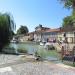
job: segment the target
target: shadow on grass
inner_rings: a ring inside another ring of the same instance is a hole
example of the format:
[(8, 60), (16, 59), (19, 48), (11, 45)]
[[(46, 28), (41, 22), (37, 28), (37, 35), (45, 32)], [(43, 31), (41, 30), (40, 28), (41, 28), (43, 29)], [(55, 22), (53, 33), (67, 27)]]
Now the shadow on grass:
[(0, 52), (0, 54), (11, 55), (21, 55), (18, 53), (10, 53), (4, 52)]
[(75, 61), (74, 63), (71, 61), (63, 61), (63, 64), (70, 66), (75, 67)]

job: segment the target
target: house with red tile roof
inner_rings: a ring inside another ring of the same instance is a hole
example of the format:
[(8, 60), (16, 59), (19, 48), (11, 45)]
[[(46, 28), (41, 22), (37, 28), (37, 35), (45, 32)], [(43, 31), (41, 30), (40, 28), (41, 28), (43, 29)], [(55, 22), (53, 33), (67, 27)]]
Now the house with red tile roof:
[(70, 43), (75, 43), (75, 27), (59, 28), (53, 29), (46, 27), (44, 27), (41, 25), (38, 26), (34, 29), (36, 30), (30, 33), (29, 34), (30, 38), (33, 39), (35, 39), (33, 40), (37, 42), (42, 41), (47, 41), (45, 42), (50, 41), (54, 41), (52, 40), (60, 41), (64, 41), (66, 36), (67, 41)]
[(61, 41), (63, 41), (65, 38), (66, 36), (67, 41), (70, 43), (75, 43), (75, 27), (70, 27), (72, 26), (69, 27), (61, 28), (61, 32), (59, 32), (57, 36), (58, 36), (58, 40)]
[(40, 25), (36, 27), (35, 30), (34, 37), (34, 41), (38, 41), (36, 42), (42, 41), (42, 34), (51, 28), (46, 27), (43, 27), (43, 26), (39, 24)]

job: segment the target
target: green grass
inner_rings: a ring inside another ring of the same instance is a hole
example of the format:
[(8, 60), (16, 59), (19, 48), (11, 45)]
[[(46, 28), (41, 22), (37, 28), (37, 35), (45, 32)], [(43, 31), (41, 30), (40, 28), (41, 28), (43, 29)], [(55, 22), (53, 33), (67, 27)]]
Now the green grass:
[(37, 55), (41, 56), (42, 58), (49, 57), (57, 57), (58, 59), (58, 54), (56, 50), (47, 50), (43, 48), (41, 48), (35, 52), (37, 52)]
[(27, 49), (22, 48), (18, 48), (17, 51), (21, 53), (28, 53)]
[(58, 52), (57, 54), (56, 50), (50, 50), (48, 51), (47, 52), (47, 56), (58, 57)]
[(75, 62), (73, 65), (73, 62), (69, 61), (63, 61), (63, 64), (70, 66), (75, 67)]
[(44, 50), (37, 50), (35, 53), (36, 56), (41, 56), (39, 57), (45, 58), (47, 56), (47, 52)]

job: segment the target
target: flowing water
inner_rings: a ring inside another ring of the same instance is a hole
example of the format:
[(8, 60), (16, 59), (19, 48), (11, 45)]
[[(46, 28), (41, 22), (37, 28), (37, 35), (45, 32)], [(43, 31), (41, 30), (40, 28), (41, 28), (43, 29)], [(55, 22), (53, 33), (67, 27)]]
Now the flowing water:
[(18, 52), (17, 49), (20, 49), (18, 48), (23, 49), (24, 49), (28, 51), (29, 54), (33, 54), (38, 50), (43, 48), (44, 47), (37, 44), (33, 43), (35, 44), (31, 43), (10, 43), (9, 47), (14, 48), (15, 48), (15, 52), (17, 53)]
[[(51, 55), (53, 54), (52, 51), (49, 51), (44, 48), (44, 46), (41, 46), (37, 44), (33, 43), (10, 43), (9, 47), (14, 48), (15, 48), (13, 51), (13, 52), (18, 53), (17, 49), (20, 49), (18, 48), (23, 49), (24, 49), (28, 50), (28, 54), (32, 54), (35, 55), (35, 52), (38, 50), (41, 56), (43, 56), (45, 59), (50, 60), (56, 60), (54, 61), (58, 60), (56, 56), (55, 55)], [(8, 50), (8, 52), (9, 52), (9, 51)], [(54, 52), (55, 54), (55, 51)]]

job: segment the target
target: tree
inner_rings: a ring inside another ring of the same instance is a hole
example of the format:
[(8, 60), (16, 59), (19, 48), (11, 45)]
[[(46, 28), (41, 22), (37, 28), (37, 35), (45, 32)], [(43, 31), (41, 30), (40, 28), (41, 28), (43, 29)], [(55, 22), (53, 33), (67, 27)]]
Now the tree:
[(75, 0), (58, 0), (61, 1), (63, 3), (65, 8), (72, 9), (73, 11), (72, 12), (72, 16), (74, 20), (75, 18)]
[(58, 0), (61, 1), (63, 3), (65, 8), (70, 8), (75, 9), (75, 0)]
[[(73, 11), (72, 11), (72, 15), (71, 16), (68, 16), (64, 18), (63, 22), (64, 21), (64, 24), (66, 22), (69, 23), (67, 25), (70, 24), (71, 25), (73, 23), (73, 26), (75, 24), (75, 0), (58, 0), (61, 1), (64, 5), (65, 8), (72, 9)], [(64, 20), (65, 20), (65, 21)], [(71, 23), (70, 23), (71, 22)]]
[(27, 26), (22, 26), (17, 30), (17, 34), (25, 34), (29, 32)]
[(71, 26), (69, 25), (73, 26), (73, 21), (72, 16), (68, 16), (63, 19), (63, 23), (62, 26), (64, 27)]
[[(70, 16), (68, 16), (63, 19), (63, 23), (62, 26), (66, 28), (66, 26), (73, 27), (75, 26), (75, 0), (58, 0), (61, 1), (64, 5), (64, 7), (70, 9), (71, 7), (72, 11), (72, 15)], [(68, 41), (66, 38), (67, 37), (65, 37), (66, 44)]]
[(2, 51), (2, 48), (10, 42), (12, 36), (12, 32), (15, 28), (15, 24), (12, 16), (8, 13), (3, 13), (5, 14), (0, 13), (0, 51)]

